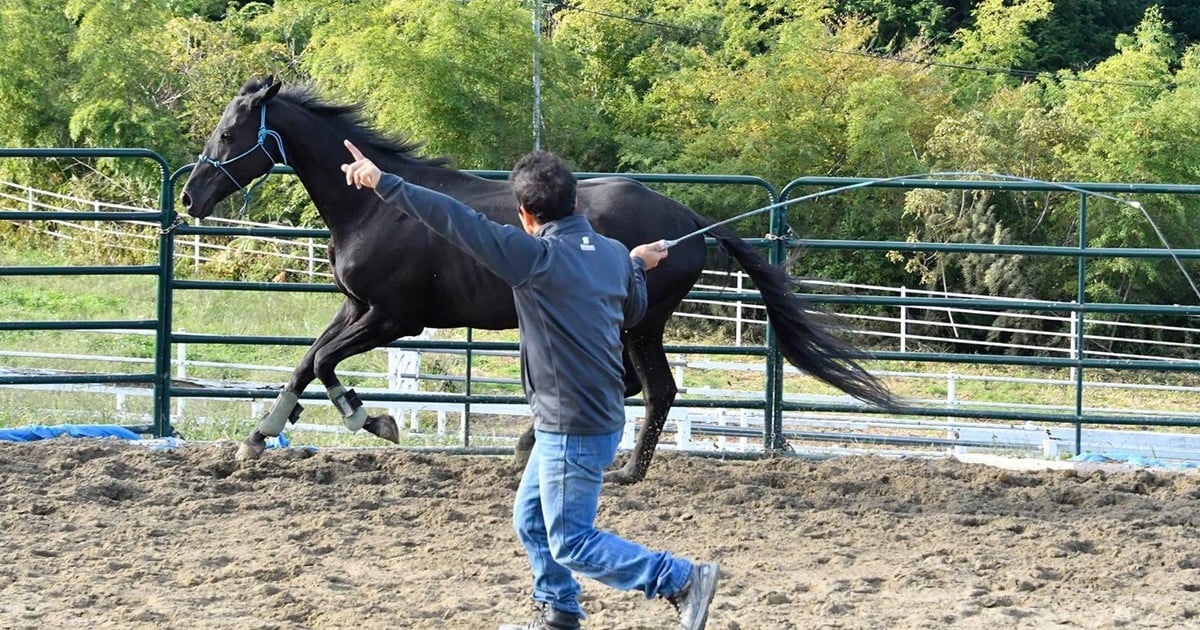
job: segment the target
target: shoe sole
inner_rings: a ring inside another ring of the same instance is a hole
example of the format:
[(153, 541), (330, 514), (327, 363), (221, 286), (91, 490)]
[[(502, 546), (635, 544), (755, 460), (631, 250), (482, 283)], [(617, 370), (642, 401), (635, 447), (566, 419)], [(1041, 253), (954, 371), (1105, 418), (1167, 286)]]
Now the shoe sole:
[(692, 626), (689, 630), (704, 630), (707, 623), (710, 605), (715, 596), (716, 588), (720, 578), (720, 571), (718, 563), (711, 563), (713, 574), (712, 580), (708, 582), (705, 589), (699, 593), (704, 601), (703, 616), (699, 619), (698, 623)]

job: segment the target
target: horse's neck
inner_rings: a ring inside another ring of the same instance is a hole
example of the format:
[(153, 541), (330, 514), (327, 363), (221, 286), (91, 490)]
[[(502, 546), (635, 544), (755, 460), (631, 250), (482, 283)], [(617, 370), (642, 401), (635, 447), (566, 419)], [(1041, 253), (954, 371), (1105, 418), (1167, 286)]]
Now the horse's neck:
[[(293, 139), (287, 145), (289, 164), (296, 172), (325, 223), (335, 236), (343, 226), (357, 223), (363, 213), (372, 211), (375, 206), (373, 193), (368, 190), (360, 190), (347, 186), (340, 165), (351, 162), (351, 156), (342, 144), (344, 134), (320, 121), (306, 111), (295, 109), (288, 129), (279, 129), (285, 138)], [(372, 154), (369, 147), (359, 147), (365, 149), (384, 172), (392, 172), (410, 182), (460, 198), (469, 203), (472, 191), (493, 185), (469, 174), (440, 166), (411, 162), (398, 157)], [(321, 133), (321, 129), (328, 129), (328, 133)]]
[(357, 191), (347, 186), (339, 165), (349, 162), (349, 154), (340, 144), (327, 139), (318, 138), (299, 130), (280, 130), (286, 142), (288, 164), (295, 172), (327, 226), (334, 231), (349, 217), (342, 216), (355, 210), (357, 204), (349, 202)]
[[(381, 156), (378, 164), (384, 172), (394, 173), (406, 181), (453, 197), (495, 220), (500, 220), (509, 215), (515, 220), (515, 204), (510, 208), (496, 204), (497, 190), (507, 186), (505, 182), (490, 181), (465, 172), (443, 166), (410, 162), (397, 157)], [(510, 198), (502, 194), (500, 198)]]

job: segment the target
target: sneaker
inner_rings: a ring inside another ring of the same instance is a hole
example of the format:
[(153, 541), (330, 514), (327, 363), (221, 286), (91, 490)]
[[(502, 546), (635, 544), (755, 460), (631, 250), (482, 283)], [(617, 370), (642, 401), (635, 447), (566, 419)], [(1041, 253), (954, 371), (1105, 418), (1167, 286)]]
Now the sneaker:
[(714, 597), (719, 576), (719, 567), (717, 563), (705, 563), (703, 564), (694, 564), (688, 579), (680, 591), (666, 598), (678, 611), (681, 630), (703, 630), (707, 624), (709, 606)]
[(581, 630), (580, 618), (572, 614), (557, 610), (546, 604), (538, 602), (534, 604), (535, 612), (534, 617), (527, 625), (505, 624), (500, 626), (498, 630)]

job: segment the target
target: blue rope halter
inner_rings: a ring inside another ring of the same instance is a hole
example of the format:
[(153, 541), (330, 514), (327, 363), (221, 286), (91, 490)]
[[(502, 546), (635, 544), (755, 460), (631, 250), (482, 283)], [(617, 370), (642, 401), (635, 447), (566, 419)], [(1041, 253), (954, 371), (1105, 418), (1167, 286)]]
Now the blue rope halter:
[(229, 173), (226, 166), (243, 158), (260, 149), (267, 155), (273, 165), (277, 163), (275, 159), (266, 148), (265, 141), (269, 137), (275, 140), (280, 154), (280, 164), (289, 165), (280, 133), (268, 128), (266, 122), (266, 104), (264, 103), (261, 108), (260, 126), (257, 137), (257, 144), (238, 155), (232, 158), (220, 161), (202, 154), (197, 158), (201, 162), (211, 165), (227, 176), (243, 194), (243, 203), (238, 215), (245, 216), (254, 191), (268, 179), (271, 173), (269, 168), (265, 175), (247, 188)]

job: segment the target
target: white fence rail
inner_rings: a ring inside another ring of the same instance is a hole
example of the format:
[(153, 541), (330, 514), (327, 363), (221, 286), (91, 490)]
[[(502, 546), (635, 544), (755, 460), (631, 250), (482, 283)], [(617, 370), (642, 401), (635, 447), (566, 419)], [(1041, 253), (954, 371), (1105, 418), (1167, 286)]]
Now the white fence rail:
[[(820, 439), (840, 444), (823, 451), (854, 449), (858, 442), (876, 441), (882, 435), (925, 436), (959, 452), (986, 447), (1056, 458), (1074, 443), (1073, 428), (1029, 423), (966, 422), (954, 419), (909, 419), (863, 414), (786, 413), (783, 430), (792, 432), (799, 441)], [(665, 447), (688, 450), (703, 449), (732, 452), (754, 452), (761, 448), (762, 411), (679, 408), (671, 409), (667, 431), (675, 437)], [(1090, 428), (1083, 431), (1081, 446), (1087, 452), (1134, 454), (1152, 459), (1200, 461), (1200, 438), (1198, 434)], [(968, 375), (945, 373), (878, 372), (879, 376), (944, 380), (945, 399), (909, 401), (1009, 411), (1069, 412), (1071, 407), (1064, 405), (993, 403), (958, 399), (959, 382), (1018, 383), (1067, 388), (1075, 386), (1071, 380)], [(387, 383), (382, 387), (357, 387), (363, 393), (417, 392), (425, 381), (462, 381), (464, 376), (421, 371), (422, 354), (465, 354), (454, 350), (421, 351), (386, 349), (389, 364), (386, 372), (344, 370), (339, 373)], [(436, 412), (436, 424), (423, 434), (435, 439), (460, 438), (467, 431), (463, 403), (379, 402), (368, 406), (385, 409), (410, 429), (412, 435), (421, 435), (418, 413)], [(752, 398), (760, 392), (691, 385), (688, 375), (706, 371), (763, 373), (762, 364), (677, 358), (671, 361), (680, 393), (690, 397)], [(128, 399), (151, 396), (150, 388), (113, 385), (12, 385), (10, 389), (63, 391), (114, 395), (114, 416), (141, 423), (148, 419), (127, 410)], [(287, 374), (294, 367), (190, 360), (187, 344), (178, 344), (172, 363), (174, 378), (198, 386), (222, 387), (226, 384), (190, 378), (191, 367)], [(66, 361), (79, 366), (90, 364), (150, 364), (152, 359), (111, 356), (0, 350), (0, 362), (3, 358)], [(1085, 387), (1198, 394), (1200, 387), (1191, 387), (1087, 381)], [(525, 404), (472, 404), (472, 413), (527, 418), (531, 412)], [(1092, 407), (1093, 412), (1151, 418), (1172, 415), (1164, 411)], [(247, 404), (245, 418), (259, 418), (271, 401), (229, 397), (217, 399)], [(318, 433), (347, 434), (340, 424), (300, 423), (293, 430)], [(641, 408), (626, 408), (628, 423), (623, 448), (631, 448)], [(843, 396), (788, 395), (787, 401), (844, 400)], [(474, 377), (475, 383), (517, 385), (517, 379)], [(730, 427), (743, 428), (744, 436), (699, 435)], [(176, 415), (183, 416), (189, 400), (181, 397), (174, 400)], [(0, 372), (26, 374), (42, 370), (0, 367)], [(238, 383), (256, 389), (278, 387), (278, 383)], [(98, 334), (150, 334), (145, 331), (89, 331)], [(482, 351), (490, 355), (516, 357), (511, 351)], [(319, 398), (304, 403), (327, 406), (331, 403)], [(191, 422), (207, 422), (204, 417), (192, 417)], [(433, 331), (426, 331), (421, 338), (433, 338)], [(451, 414), (458, 415), (458, 423), (451, 422)], [(789, 365), (784, 372), (798, 374)], [(309, 391), (320, 393), (316, 384)]]

